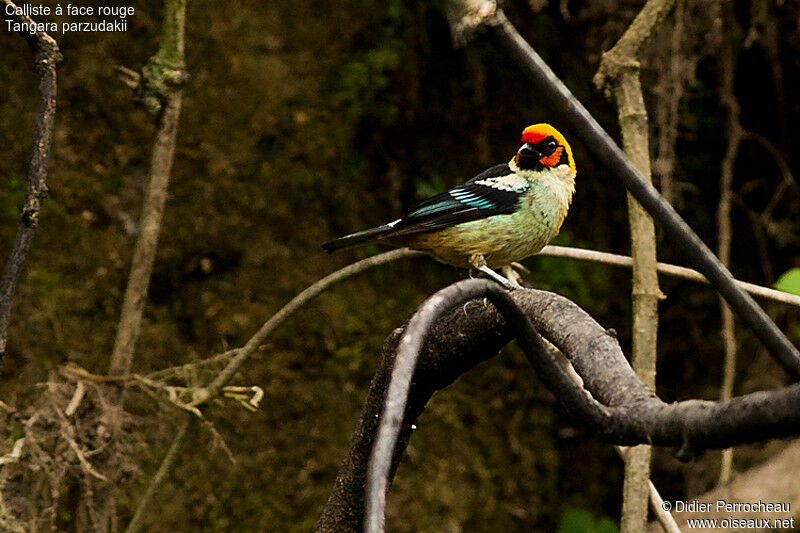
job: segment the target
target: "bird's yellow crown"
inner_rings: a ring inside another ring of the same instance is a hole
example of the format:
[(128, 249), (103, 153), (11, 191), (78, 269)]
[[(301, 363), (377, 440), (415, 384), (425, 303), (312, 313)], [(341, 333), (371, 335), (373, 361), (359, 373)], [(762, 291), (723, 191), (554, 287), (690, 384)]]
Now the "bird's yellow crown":
[[(521, 141), (527, 143), (536, 145), (548, 137), (552, 137), (567, 153), (570, 168), (575, 174), (576, 168), (571, 148), (563, 135), (551, 125), (546, 123), (541, 123), (528, 126), (523, 131)], [(547, 166), (555, 166), (561, 153), (557, 153), (553, 164)]]

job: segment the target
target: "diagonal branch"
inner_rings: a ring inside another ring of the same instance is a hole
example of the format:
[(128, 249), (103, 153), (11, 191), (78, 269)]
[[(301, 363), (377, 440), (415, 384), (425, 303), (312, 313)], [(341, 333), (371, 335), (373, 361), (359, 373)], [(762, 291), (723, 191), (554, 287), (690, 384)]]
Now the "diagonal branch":
[(155, 497), (170, 475), (179, 457), (182, 448), (197, 420), (197, 417), (187, 413), (185, 414), (177, 432), (167, 452), (151, 482), (149, 483), (145, 493), (139, 503), (131, 521), (126, 529), (126, 533), (137, 533), (142, 530), (148, 512)]
[(500, 9), (487, 14), (480, 22), (490, 27), (495, 36), (528, 75), (537, 91), (554, 109), (558, 109), (564, 125), (614, 174), (676, 244), (680, 244), (687, 257), (701, 273), (705, 275), (720, 294), (755, 334), (774, 357), (793, 378), (800, 379), (800, 352), (749, 295), (736, 285), (734, 278), (719, 260), (680, 216), (663, 198), (653, 186), (645, 181), (641, 174), (600, 125), (557, 77), (542, 59), (520, 35)]
[[(267, 320), (243, 347), (232, 351), (236, 355), (216, 377), (209, 386), (196, 393), (194, 402), (189, 406), (195, 409), (216, 395), (222, 388), (260, 347), (273, 332), (300, 309), (336, 284), (355, 275), (375, 267), (402, 259), (423, 256), (422, 252), (414, 251), (403, 248), (374, 256), (349, 265), (314, 283), (292, 299), (276, 313)], [(197, 417), (191, 415), (186, 415), (154, 477), (150, 482), (142, 498), (137, 505), (134, 518), (128, 527), (128, 533), (140, 530), (158, 492), (176, 464), (180, 451), (195, 425), (192, 420)]]
[[(20, 35), (26, 40), (34, 53), (34, 70), (39, 78), (40, 98), (34, 137), (34, 146), (27, 179), (26, 196), (15, 239), (0, 281), (0, 370), (6, 352), (9, 317), (17, 282), (38, 226), (41, 203), (47, 195), (47, 167), (51, 145), (56, 108), (56, 68), (62, 57), (56, 41), (45, 32), (35, 31), (21, 31)], [(28, 16), (11, 14), (11, 18), (35, 28), (35, 22)], [(15, 10), (17, 6), (9, 0), (0, 0), (4, 13)]]
[(191, 405), (196, 406), (203, 404), (225, 386), (246, 361), (252, 356), (270, 335), (290, 316), (304, 305), (335, 284), (365, 270), (404, 258), (417, 257), (424, 253), (403, 248), (375, 256), (356, 262), (329, 275), (310, 286), (295, 297), (274, 315), (270, 317), (236, 354), (226, 366), (212, 381), (206, 388), (197, 392)]

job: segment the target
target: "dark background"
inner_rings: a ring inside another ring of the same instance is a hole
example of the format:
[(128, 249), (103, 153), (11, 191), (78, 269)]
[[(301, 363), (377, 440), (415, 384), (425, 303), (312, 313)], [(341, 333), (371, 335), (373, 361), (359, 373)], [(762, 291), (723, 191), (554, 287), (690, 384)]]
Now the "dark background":
[[(546, 121), (560, 129), (559, 110), (544, 108), (517, 66), (485, 35), (465, 48), (454, 48), (441, 2), (363, 1), (274, 1), (189, 2), (186, 47), (188, 73), (167, 210), (134, 369), (142, 374), (242, 345), (266, 318), (307, 285), (354, 260), (379, 251), (378, 246), (325, 255), (318, 246), (328, 239), (396, 218), (416, 202), (512, 157), (524, 126)], [(389, 265), (347, 282), (321, 297), (283, 327), (234, 382), (264, 387), (265, 397), (257, 413), (220, 405), (208, 415), (236, 461), (232, 462), (206, 428), (188, 447), (151, 520), (154, 530), (205, 531), (308, 531), (316, 523), (353, 429), (383, 340), (428, 295), (466, 274), (427, 259)], [(36, 240), (16, 296), (1, 386), (3, 402), (22, 408), (35, 402), (37, 382), (68, 360), (100, 374), (106, 372), (130, 261), (155, 129), (153, 119), (134, 105), (114, 66), (140, 67), (156, 50), (161, 20), (161, 2), (137, 2), (126, 33), (56, 35), (65, 58), (58, 71), (58, 105), (47, 198)], [(618, 519), (621, 503), (621, 464), (613, 451), (571, 422), (513, 346), (434, 397), (420, 421), (389, 497), (389, 523), (394, 531), (521, 531), (553, 529), (572, 508)], [(676, 145), (676, 207), (705, 241), (715, 247), (720, 161), (725, 149), (727, 112), (719, 100), (720, 49), (735, 33), (717, 26), (706, 3), (688, 0), (679, 54), (684, 69)], [(796, 2), (735, 1), (736, 20), (751, 42), (737, 41), (736, 89), (744, 127), (773, 143), (797, 175), (800, 107), (800, 11)], [(601, 53), (613, 45), (641, 7), (641, 2), (507, 1), (508, 17), (611, 134), (617, 135), (616, 111), (591, 84)], [(768, 224), (755, 224), (751, 215), (765, 209), (782, 178), (776, 162), (760, 144), (745, 140), (735, 166), (732, 271), (738, 278), (765, 285), (800, 262), (800, 190), (795, 182), (780, 199)], [(658, 393), (666, 400), (718, 397), (722, 354), (717, 297), (705, 286), (662, 278)], [(27, 44), (4, 28), (0, 33), (0, 251), (10, 250), (21, 206), (37, 108), (37, 88)], [(614, 178), (573, 141), (578, 170), (575, 200), (557, 243), (628, 254), (626, 195)], [(535, 256), (525, 261), (535, 285), (571, 297), (605, 326), (615, 328), (629, 353), (630, 273), (609, 267)], [(134, 458), (141, 468), (129, 482), (119, 512), (126, 521), (174, 432), (173, 418), (153, 408), (147, 395), (128, 399), (142, 442)], [(690, 498), (714, 486), (719, 452), (711, 452), (686, 466), (659, 449), (652, 477), (666, 499)], [(737, 393), (781, 385), (787, 379), (748, 332), (741, 331)], [(650, 115), (662, 104), (673, 23), (670, 17), (645, 50), (643, 80)], [(742, 470), (765, 459), (782, 445), (773, 442), (741, 448), (734, 465)], [(800, 340), (797, 311), (768, 306), (782, 329)], [(687, 264), (678, 249), (659, 237), (659, 260)], [(58, 520), (67, 529), (75, 512), (66, 497)], [(754, 24), (754, 9), (768, 9), (768, 24)], [(9, 445), (19, 436), (9, 420), (4, 438)]]

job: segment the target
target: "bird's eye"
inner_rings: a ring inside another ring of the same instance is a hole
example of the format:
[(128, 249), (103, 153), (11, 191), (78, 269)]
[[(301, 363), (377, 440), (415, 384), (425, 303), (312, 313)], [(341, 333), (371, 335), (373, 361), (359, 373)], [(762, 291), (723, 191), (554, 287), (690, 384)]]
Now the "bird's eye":
[(547, 153), (551, 153), (556, 149), (557, 145), (556, 141), (552, 140), (548, 140), (544, 145), (544, 148), (549, 152)]

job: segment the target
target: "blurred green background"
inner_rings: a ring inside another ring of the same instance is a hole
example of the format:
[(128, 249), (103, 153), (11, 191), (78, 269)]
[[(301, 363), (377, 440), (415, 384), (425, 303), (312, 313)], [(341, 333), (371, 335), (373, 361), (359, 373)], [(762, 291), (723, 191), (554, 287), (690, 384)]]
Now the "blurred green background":
[[(561, 128), (558, 110), (544, 107), (516, 64), (484, 35), (466, 48), (454, 48), (441, 1), (189, 1), (186, 47), (188, 73), (169, 200), (134, 367), (141, 374), (241, 346), (265, 319), (307, 285), (348, 263), (379, 251), (377, 247), (325, 255), (318, 246), (328, 239), (398, 217), (416, 202), (512, 157), (524, 126), (543, 121)], [(160, 498), (150, 522), (153, 531), (309, 531), (316, 524), (357, 419), (384, 338), (429, 295), (466, 274), (427, 259), (389, 265), (337, 286), (286, 324), (234, 382), (264, 387), (266, 395), (257, 413), (222, 405), (207, 414), (233, 454), (234, 463), (204, 430), (193, 440)], [(58, 70), (58, 105), (47, 198), (36, 240), (16, 295), (0, 399), (19, 408), (32, 404), (49, 372), (70, 360), (96, 373), (106, 372), (135, 238), (155, 128), (153, 119), (135, 106), (113, 67), (139, 68), (156, 50), (163, 5), (150, 0), (137, 2), (126, 33), (57, 35), (65, 59)], [(393, 531), (515, 531), (604, 529), (621, 511), (621, 464), (611, 447), (597, 442), (565, 414), (512, 345), (434, 397), (418, 425), (389, 497), (389, 523)], [(686, 0), (688, 19), (680, 51), (687, 64), (677, 130), (676, 206), (705, 241), (714, 246), (720, 160), (725, 149), (726, 113), (719, 100), (719, 44), (707, 37), (713, 24), (699, 1)], [(614, 44), (642, 4), (626, 1), (514, 0), (504, 5), (509, 17), (567, 85), (614, 136), (618, 132), (615, 110), (590, 84), (602, 53)], [(797, 3), (735, 2), (738, 23), (750, 29), (754, 6), (768, 5), (778, 34), (778, 57), (758, 39), (740, 52), (735, 82), (745, 128), (773, 142), (797, 176), (800, 108), (800, 8)], [(736, 163), (733, 273), (746, 281), (769, 285), (783, 272), (800, 265), (800, 195), (796, 182), (778, 199), (769, 224), (753, 223), (783, 179), (777, 164), (758, 143), (745, 142)], [(721, 374), (718, 300), (709, 288), (663, 278), (659, 351), (659, 394), (666, 400), (717, 397)], [(5, 29), (0, 32), (0, 251), (10, 250), (19, 214), (33, 135), (38, 93), (28, 45)], [(625, 194), (615, 179), (573, 141), (578, 170), (577, 194), (557, 243), (622, 253), (629, 251)], [(570, 297), (606, 327), (616, 328), (626, 354), (629, 350), (630, 276), (625, 270), (536, 256), (525, 261), (535, 285)], [(173, 418), (157, 413), (145, 395), (132, 395), (128, 406), (141, 421), (140, 469), (127, 484), (119, 511), (126, 522), (174, 432)], [(713, 451), (686, 466), (659, 449), (652, 477), (666, 499), (688, 498), (712, 487), (720, 454)], [(737, 393), (783, 384), (785, 377), (749, 333), (742, 331)], [(649, 111), (664, 105), (662, 87), (673, 27), (670, 19), (646, 49), (643, 79)], [(737, 470), (764, 460), (780, 442), (744, 447), (736, 457)], [(768, 306), (783, 330), (800, 340), (798, 312)], [(659, 260), (687, 264), (678, 249), (659, 237)], [(59, 521), (65, 530), (73, 523), (73, 499), (64, 498)], [(12, 421), (5, 420), (7, 445), (19, 436)]]

